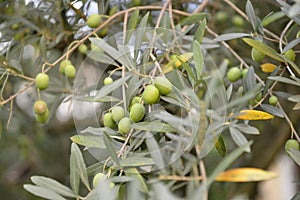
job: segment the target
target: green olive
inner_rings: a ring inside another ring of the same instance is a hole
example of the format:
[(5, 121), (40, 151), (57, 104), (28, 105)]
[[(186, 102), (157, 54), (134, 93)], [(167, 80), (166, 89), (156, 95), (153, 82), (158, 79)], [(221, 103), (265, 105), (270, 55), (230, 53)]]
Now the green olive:
[(159, 90), (153, 85), (147, 85), (144, 90), (143, 94), (142, 95), (145, 103), (148, 104), (153, 104), (158, 102), (159, 100), (160, 95), (159, 94)]
[(126, 135), (124, 134), (130, 133), (128, 132), (132, 129), (130, 128), (131, 122), (130, 118), (126, 117), (122, 118), (119, 122), (118, 126), (118, 130), (121, 134)]
[(133, 105), (130, 110), (130, 117), (132, 121), (137, 122), (141, 121), (144, 118), (145, 114), (145, 108), (142, 104), (138, 103), (137, 103)]
[(116, 128), (116, 124), (112, 117), (112, 114), (110, 113), (106, 113), (103, 117), (103, 123), (105, 127), (108, 127), (112, 129)]
[(269, 99), (269, 104), (275, 106), (277, 104), (278, 100), (279, 99), (275, 96), (271, 96)]
[(35, 114), (39, 115), (43, 115), (47, 110), (48, 108), (46, 102), (42, 100), (39, 100), (35, 102), (34, 105), (34, 110)]
[(64, 60), (60, 62), (60, 65), (59, 70), (61, 74), (64, 74), (65, 72), (65, 66), (68, 65), (72, 64), (70, 60)]
[(167, 95), (171, 92), (172, 88), (172, 85), (170, 81), (166, 78), (161, 76), (155, 78), (154, 83), (155, 87), (158, 89), (160, 94), (163, 95)]
[(104, 80), (104, 85), (108, 85), (112, 83), (113, 83), (113, 79), (110, 77), (106, 77)]
[(245, 78), (247, 76), (248, 70), (247, 68), (246, 68), (242, 70), (242, 77)]
[(40, 115), (36, 115), (36, 120), (41, 123), (45, 123), (48, 119), (49, 115), (49, 110), (48, 107), (44, 114)]
[(124, 119), (125, 113), (125, 111), (123, 107), (119, 106), (115, 106), (114, 108), (113, 106), (111, 113), (112, 113), (112, 117), (115, 122), (119, 122), (123, 117)]
[(286, 141), (285, 146), (285, 150), (288, 154), (289, 153), (290, 149), (294, 149), (299, 151), (300, 150), (300, 146), (298, 141), (294, 139), (290, 139)]
[(255, 48), (252, 48), (251, 53), (252, 60), (256, 62), (260, 62), (265, 58), (265, 54)]
[(293, 49), (290, 49), (284, 53), (284, 57), (285, 57), (290, 60), (293, 61), (295, 61), (296, 55)]
[(39, 73), (35, 78), (35, 84), (38, 89), (43, 90), (47, 88), (49, 84), (49, 76), (47, 74), (43, 73)]
[(65, 75), (69, 78), (74, 78), (76, 75), (76, 68), (71, 64), (65, 66), (65, 72), (64, 70)]
[(237, 15), (234, 15), (231, 20), (232, 24), (237, 27), (243, 27), (244, 25), (244, 20), (241, 16)]
[(87, 24), (90, 28), (94, 28), (98, 27), (101, 23), (102, 22), (101, 17), (101, 15), (97, 14), (93, 14), (89, 16), (87, 20)]
[(237, 67), (234, 67), (230, 69), (227, 74), (227, 77), (230, 82), (235, 82), (241, 78), (242, 74), (241, 70)]
[(222, 24), (220, 23), (224, 23), (228, 20), (229, 16), (227, 12), (223, 11), (218, 11), (215, 16), (216, 22)]
[(80, 53), (85, 54), (86, 53), (88, 49), (86, 45), (85, 44), (81, 44), (78, 48), (78, 49)]

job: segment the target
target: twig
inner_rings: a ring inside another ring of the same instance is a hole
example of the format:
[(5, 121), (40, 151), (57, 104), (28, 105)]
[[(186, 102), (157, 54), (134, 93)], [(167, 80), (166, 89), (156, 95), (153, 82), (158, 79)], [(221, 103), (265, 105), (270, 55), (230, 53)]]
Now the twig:
[(279, 47), (281, 54), (283, 50), (282, 46), (283, 42), (283, 40), (284, 36), (290, 27), (293, 23), (295, 21), (291, 20), (289, 22), (283, 30), (280, 36), (279, 43)]
[(13, 100), (9, 101), (11, 102), (10, 105), (10, 110), (8, 119), (6, 127), (7, 130), (9, 127), (9, 125), (11, 121), (12, 117), (13, 104)]
[[(207, 183), (207, 178), (205, 166), (203, 160), (201, 159), (199, 163), (199, 165), (202, 177), (203, 177), (203, 184), (206, 185)], [(204, 187), (205, 189), (203, 196), (203, 200), (207, 200), (208, 198), (208, 192), (206, 188), (207, 187)]]
[(20, 94), (27, 90), (29, 88), (34, 84), (34, 80), (33, 82), (27, 83), (29, 84), (25, 87), (19, 90), (19, 91), (12, 95), (7, 99), (0, 102), (0, 106), (2, 106), (9, 102), (15, 98)]
[(201, 12), (206, 6), (208, 4), (209, 0), (205, 0), (203, 1), (202, 1), (200, 5), (193, 11), (193, 14)]

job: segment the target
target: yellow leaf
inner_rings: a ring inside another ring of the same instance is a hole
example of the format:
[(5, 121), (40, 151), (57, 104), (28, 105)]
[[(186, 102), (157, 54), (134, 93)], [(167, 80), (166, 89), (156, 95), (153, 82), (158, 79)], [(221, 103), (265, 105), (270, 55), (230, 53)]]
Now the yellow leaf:
[(234, 169), (231, 169), (221, 173), (217, 176), (215, 180), (217, 181), (230, 182), (247, 182), (260, 181), (269, 180), (278, 177), (277, 173), (271, 172), (256, 168), (238, 168)]
[(266, 120), (274, 118), (274, 116), (268, 113), (262, 111), (252, 110), (241, 110), (239, 114), (236, 116), (235, 117), (236, 119), (247, 120)]
[(262, 71), (268, 73), (270, 73), (274, 71), (277, 67), (276, 65), (269, 63), (264, 63), (266, 64), (262, 64), (261, 67)]
[(177, 68), (181, 66), (182, 62), (184, 63), (188, 61), (188, 60), (192, 58), (193, 54), (194, 53), (189, 52), (187, 53), (185, 53), (179, 56), (176, 56), (170, 60), (170, 61), (167, 65), (163, 66), (163, 73), (167, 73), (173, 70), (175, 66)]

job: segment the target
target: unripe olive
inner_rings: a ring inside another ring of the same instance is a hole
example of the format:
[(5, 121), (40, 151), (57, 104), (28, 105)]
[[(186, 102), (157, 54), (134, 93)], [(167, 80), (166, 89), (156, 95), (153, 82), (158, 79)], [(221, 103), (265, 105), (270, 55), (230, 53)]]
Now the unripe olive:
[(110, 8), (109, 13), (108, 15), (111, 16), (115, 14), (117, 12), (118, 8), (117, 6), (114, 6)]
[(131, 122), (130, 118), (126, 117), (122, 118), (119, 122), (118, 126), (118, 130), (121, 134), (126, 135), (124, 134), (130, 133), (128, 132), (132, 129), (130, 128)]
[(290, 49), (284, 53), (284, 57), (285, 57), (290, 60), (293, 61), (295, 61), (296, 55), (293, 49)]
[(47, 110), (48, 109), (47, 106), (46, 102), (42, 100), (39, 100), (35, 102), (34, 105), (34, 110), (35, 114), (39, 115), (43, 115)]
[(286, 141), (285, 146), (285, 150), (288, 154), (290, 150), (290, 149), (294, 149), (299, 151), (300, 150), (300, 146), (297, 140), (293, 139), (290, 139)]
[(70, 60), (64, 60), (60, 62), (60, 66), (59, 69), (60, 73), (64, 74), (65, 72), (65, 66), (67, 65), (71, 65), (72, 64)]
[(98, 184), (100, 180), (104, 180), (105, 176), (106, 175), (102, 173), (98, 173), (94, 176), (93, 181), (93, 186), (94, 188), (97, 187)]
[(65, 66), (65, 72), (64, 70), (65, 75), (69, 78), (74, 78), (76, 75), (76, 68), (71, 64)]
[(300, 38), (300, 31), (298, 31), (296, 37), (296, 38)]
[(241, 78), (242, 74), (241, 70), (237, 67), (234, 67), (230, 69), (227, 74), (227, 77), (230, 82), (235, 82)]
[(243, 27), (244, 25), (244, 20), (241, 16), (237, 15), (234, 15), (231, 20), (232, 24), (237, 27)]
[(260, 51), (255, 48), (252, 48), (251, 53), (252, 60), (256, 62), (260, 62), (265, 58), (265, 54), (264, 53)]
[(145, 103), (148, 104), (153, 104), (158, 102), (160, 96), (159, 95), (159, 90), (153, 85), (147, 85), (144, 90), (143, 94), (142, 95)]
[(245, 78), (247, 76), (248, 70), (247, 68), (246, 68), (242, 70), (242, 78)]
[(219, 11), (217, 12), (215, 18), (216, 16), (216, 22), (219, 23), (225, 23), (228, 19), (229, 16), (227, 12), (223, 11)]
[(106, 113), (103, 117), (103, 123), (105, 127), (108, 127), (112, 129), (116, 128), (116, 124), (112, 117), (112, 114), (110, 113)]
[(112, 113), (112, 117), (115, 122), (119, 122), (123, 117), (124, 119), (125, 113), (124, 108), (120, 106), (115, 106), (114, 108), (113, 106), (111, 113)]
[[(93, 186), (94, 188), (97, 187), (98, 184), (100, 180), (104, 180), (105, 178), (105, 174), (101, 173), (98, 173), (94, 176), (93, 181)], [(113, 188), (115, 184), (111, 182), (109, 182), (109, 187), (112, 188)]]
[(275, 96), (271, 96), (269, 99), (269, 104), (275, 106), (277, 104), (278, 100), (279, 99)]
[(138, 103), (137, 103), (133, 105), (130, 110), (130, 117), (132, 121), (137, 122), (141, 121), (143, 118), (145, 114), (145, 108), (142, 104)]
[(41, 123), (45, 123), (48, 119), (49, 115), (49, 110), (48, 107), (44, 114), (40, 115), (36, 115), (36, 120)]
[(101, 23), (101, 15), (97, 14), (93, 14), (89, 16), (87, 20), (87, 24), (90, 28), (94, 28), (98, 27)]
[(163, 95), (167, 95), (171, 92), (172, 88), (172, 85), (170, 81), (166, 78), (162, 76), (160, 76), (155, 78), (154, 83), (155, 87), (158, 89), (160, 94)]
[(81, 44), (78, 48), (79, 52), (83, 54), (85, 54), (86, 53), (88, 48), (87, 47), (85, 44)]
[(47, 74), (43, 73), (39, 73), (39, 75), (38, 73), (35, 79), (35, 84), (38, 89), (43, 90), (47, 88), (49, 84), (49, 76)]
[(108, 85), (112, 83), (113, 81), (114, 80), (110, 77), (106, 77), (104, 80), (104, 85)]

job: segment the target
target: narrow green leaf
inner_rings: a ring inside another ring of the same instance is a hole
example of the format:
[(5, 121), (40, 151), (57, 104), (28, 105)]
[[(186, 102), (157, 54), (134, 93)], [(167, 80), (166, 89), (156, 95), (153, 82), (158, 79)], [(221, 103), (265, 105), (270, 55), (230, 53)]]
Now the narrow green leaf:
[(77, 170), (77, 163), (76, 159), (77, 159), (71, 147), (70, 164), (69, 163), (70, 168), (70, 184), (72, 189), (77, 196), (78, 196), (80, 184), (80, 176)]
[(139, 25), (137, 31), (136, 29), (135, 41), (134, 50), (135, 48), (134, 55), (134, 60), (137, 60), (138, 55), (139, 51), (137, 50), (140, 50), (143, 42), (144, 40), (145, 34), (147, 30), (147, 24), (149, 16), (150, 13), (148, 11), (147, 13), (142, 19)]
[(220, 135), (215, 145), (215, 147), (221, 157), (224, 157), (226, 153), (226, 147), (224, 139), (222, 135)]
[(178, 130), (165, 123), (163, 123), (159, 121), (152, 121), (150, 122), (143, 122), (135, 123), (131, 125), (130, 126), (130, 127), (135, 129), (138, 130), (150, 131), (157, 132), (175, 132)]
[(141, 192), (148, 193), (148, 188), (145, 182), (145, 181), (141, 175), (136, 168), (125, 168), (124, 170), (126, 175), (130, 177), (132, 177), (136, 180), (134, 181), (135, 187), (137, 187)]
[(256, 81), (255, 72), (253, 66), (250, 66), (246, 75), (245, 80), (244, 78), (246, 89), (246, 91), (250, 91), (252, 88), (256, 86)]
[(92, 51), (89, 51), (91, 52), (87, 54), (88, 57), (98, 62), (110, 65), (118, 66), (118, 65), (114, 60), (113, 58), (107, 55), (103, 52), (100, 52), (96, 50)]
[[(233, 127), (229, 127), (230, 133), (231, 136), (233, 140), (236, 144), (237, 145), (240, 147), (243, 146), (248, 143), (248, 140), (246, 138), (240, 131)], [(250, 150), (251, 152), (250, 147), (249, 147), (245, 149), (246, 152), (250, 152)]]
[(294, 96), (290, 96), (288, 99), (288, 100), (296, 103), (300, 102), (300, 95), (292, 95)]
[(265, 27), (281, 18), (285, 17), (285, 15), (282, 11), (278, 11), (278, 12), (273, 13), (270, 15), (269, 15), (263, 19), (261, 24), (264, 28)]
[(105, 148), (105, 145), (102, 138), (98, 135), (75, 135), (71, 137), (71, 141), (72, 141), (77, 144), (82, 145), (86, 147), (103, 148)]
[(277, 76), (271, 76), (273, 77), (268, 77), (268, 79), (274, 80), (280, 82), (286, 83), (291, 85), (300, 86), (300, 82), (297, 82), (291, 79), (285, 77)]
[(279, 54), (272, 48), (260, 41), (255, 40), (248, 38), (243, 38), (244, 43), (245, 42), (252, 47), (253, 47), (262, 52), (266, 55), (278, 61), (283, 62), (285, 61), (283, 57)]
[(282, 52), (283, 53), (284, 53), (291, 49), (300, 43), (300, 38), (297, 38), (293, 40), (286, 45)]
[(131, 157), (123, 158), (120, 162), (120, 166), (125, 167), (134, 167), (145, 166), (154, 165), (155, 163), (152, 158), (142, 157), (137, 156), (135, 157)]
[(284, 118), (284, 115), (282, 110), (276, 107), (266, 104), (261, 104), (260, 107), (265, 111), (275, 116), (282, 118)]
[(79, 148), (76, 144), (77, 143), (72, 143), (71, 148), (71, 156), (74, 155), (74, 162), (76, 162), (71, 164), (75, 164), (76, 168), (75, 169), (75, 173), (79, 173), (79, 176), (83, 184), (89, 189), (90, 189), (90, 187), (88, 179), (87, 171), (85, 163), (81, 152)]
[(33, 194), (39, 197), (46, 198), (44, 199), (59, 200), (66, 200), (65, 198), (58, 194), (48, 189), (42, 187), (29, 184), (25, 184), (24, 186), (23, 184), (24, 189)]
[(246, 13), (251, 24), (253, 29), (256, 30), (258, 25), (258, 21), (253, 8), (252, 4), (250, 0), (247, 0), (246, 7)]
[(147, 132), (146, 143), (148, 150), (151, 156), (155, 162), (156, 167), (162, 171), (165, 171), (165, 169), (164, 169), (166, 165), (165, 166), (165, 161), (161, 151), (161, 149), (158, 144), (154, 137), (149, 133), (151, 132)]
[(128, 22), (126, 35), (125, 39), (125, 43), (126, 45), (129, 41), (132, 35), (133, 34), (137, 24), (139, 15), (139, 9), (136, 9), (132, 14), (132, 15), (129, 20)]
[(68, 187), (64, 185), (53, 179), (41, 176), (32, 176), (31, 179), (32, 182), (36, 184), (36, 185), (41, 187), (46, 188), (54, 192), (63, 196), (70, 197), (76, 197), (76, 196), (72, 190)]
[(103, 140), (104, 138), (104, 143), (111, 157), (117, 165), (120, 165), (120, 162), (118, 156), (117, 156), (115, 148), (114, 148), (112, 140), (109, 135), (105, 132), (104, 131)]
[(289, 153), (288, 151), (289, 154), (292, 158), (298, 165), (299, 167), (300, 165), (300, 151), (294, 149), (290, 149)]
[(258, 129), (255, 127), (251, 126), (248, 124), (234, 124), (234, 127), (238, 129), (240, 131), (247, 134), (252, 134), (256, 135), (260, 133)]
[(203, 38), (206, 28), (205, 30), (206, 27), (206, 24), (207, 22), (205, 18), (200, 22), (200, 23), (199, 27), (198, 27), (194, 36), (194, 40), (198, 41), (201, 45)]
[(228, 33), (220, 35), (218, 37), (214, 38), (214, 41), (224, 41), (240, 38), (249, 37), (252, 35), (245, 33)]
[(44, 36), (43, 35), (40, 39), (39, 46), (40, 51), (41, 49), (41, 54), (44, 60), (47, 60), (47, 52), (46, 41)]
[(113, 176), (109, 178), (109, 182), (110, 181), (114, 183), (119, 183), (130, 182), (134, 180), (134, 178), (127, 176)]
[(204, 19), (204, 18), (208, 16), (208, 14), (204, 13), (196, 13), (198, 14), (194, 14), (190, 16), (186, 17), (178, 23), (182, 25), (181, 26), (189, 25), (197, 23)]
[(197, 78), (200, 79), (202, 72), (203, 65), (204, 61), (202, 51), (202, 49), (198, 41), (195, 40), (193, 44), (193, 54), (195, 66)]
[(300, 191), (298, 192), (293, 196), (291, 200), (299, 200), (300, 198)]
[(154, 183), (153, 186), (154, 191), (153, 194), (154, 195), (153, 199), (160, 200), (179, 200), (179, 198), (178, 198), (172, 193), (170, 191), (166, 185), (161, 182), (156, 182), (158, 183)]

